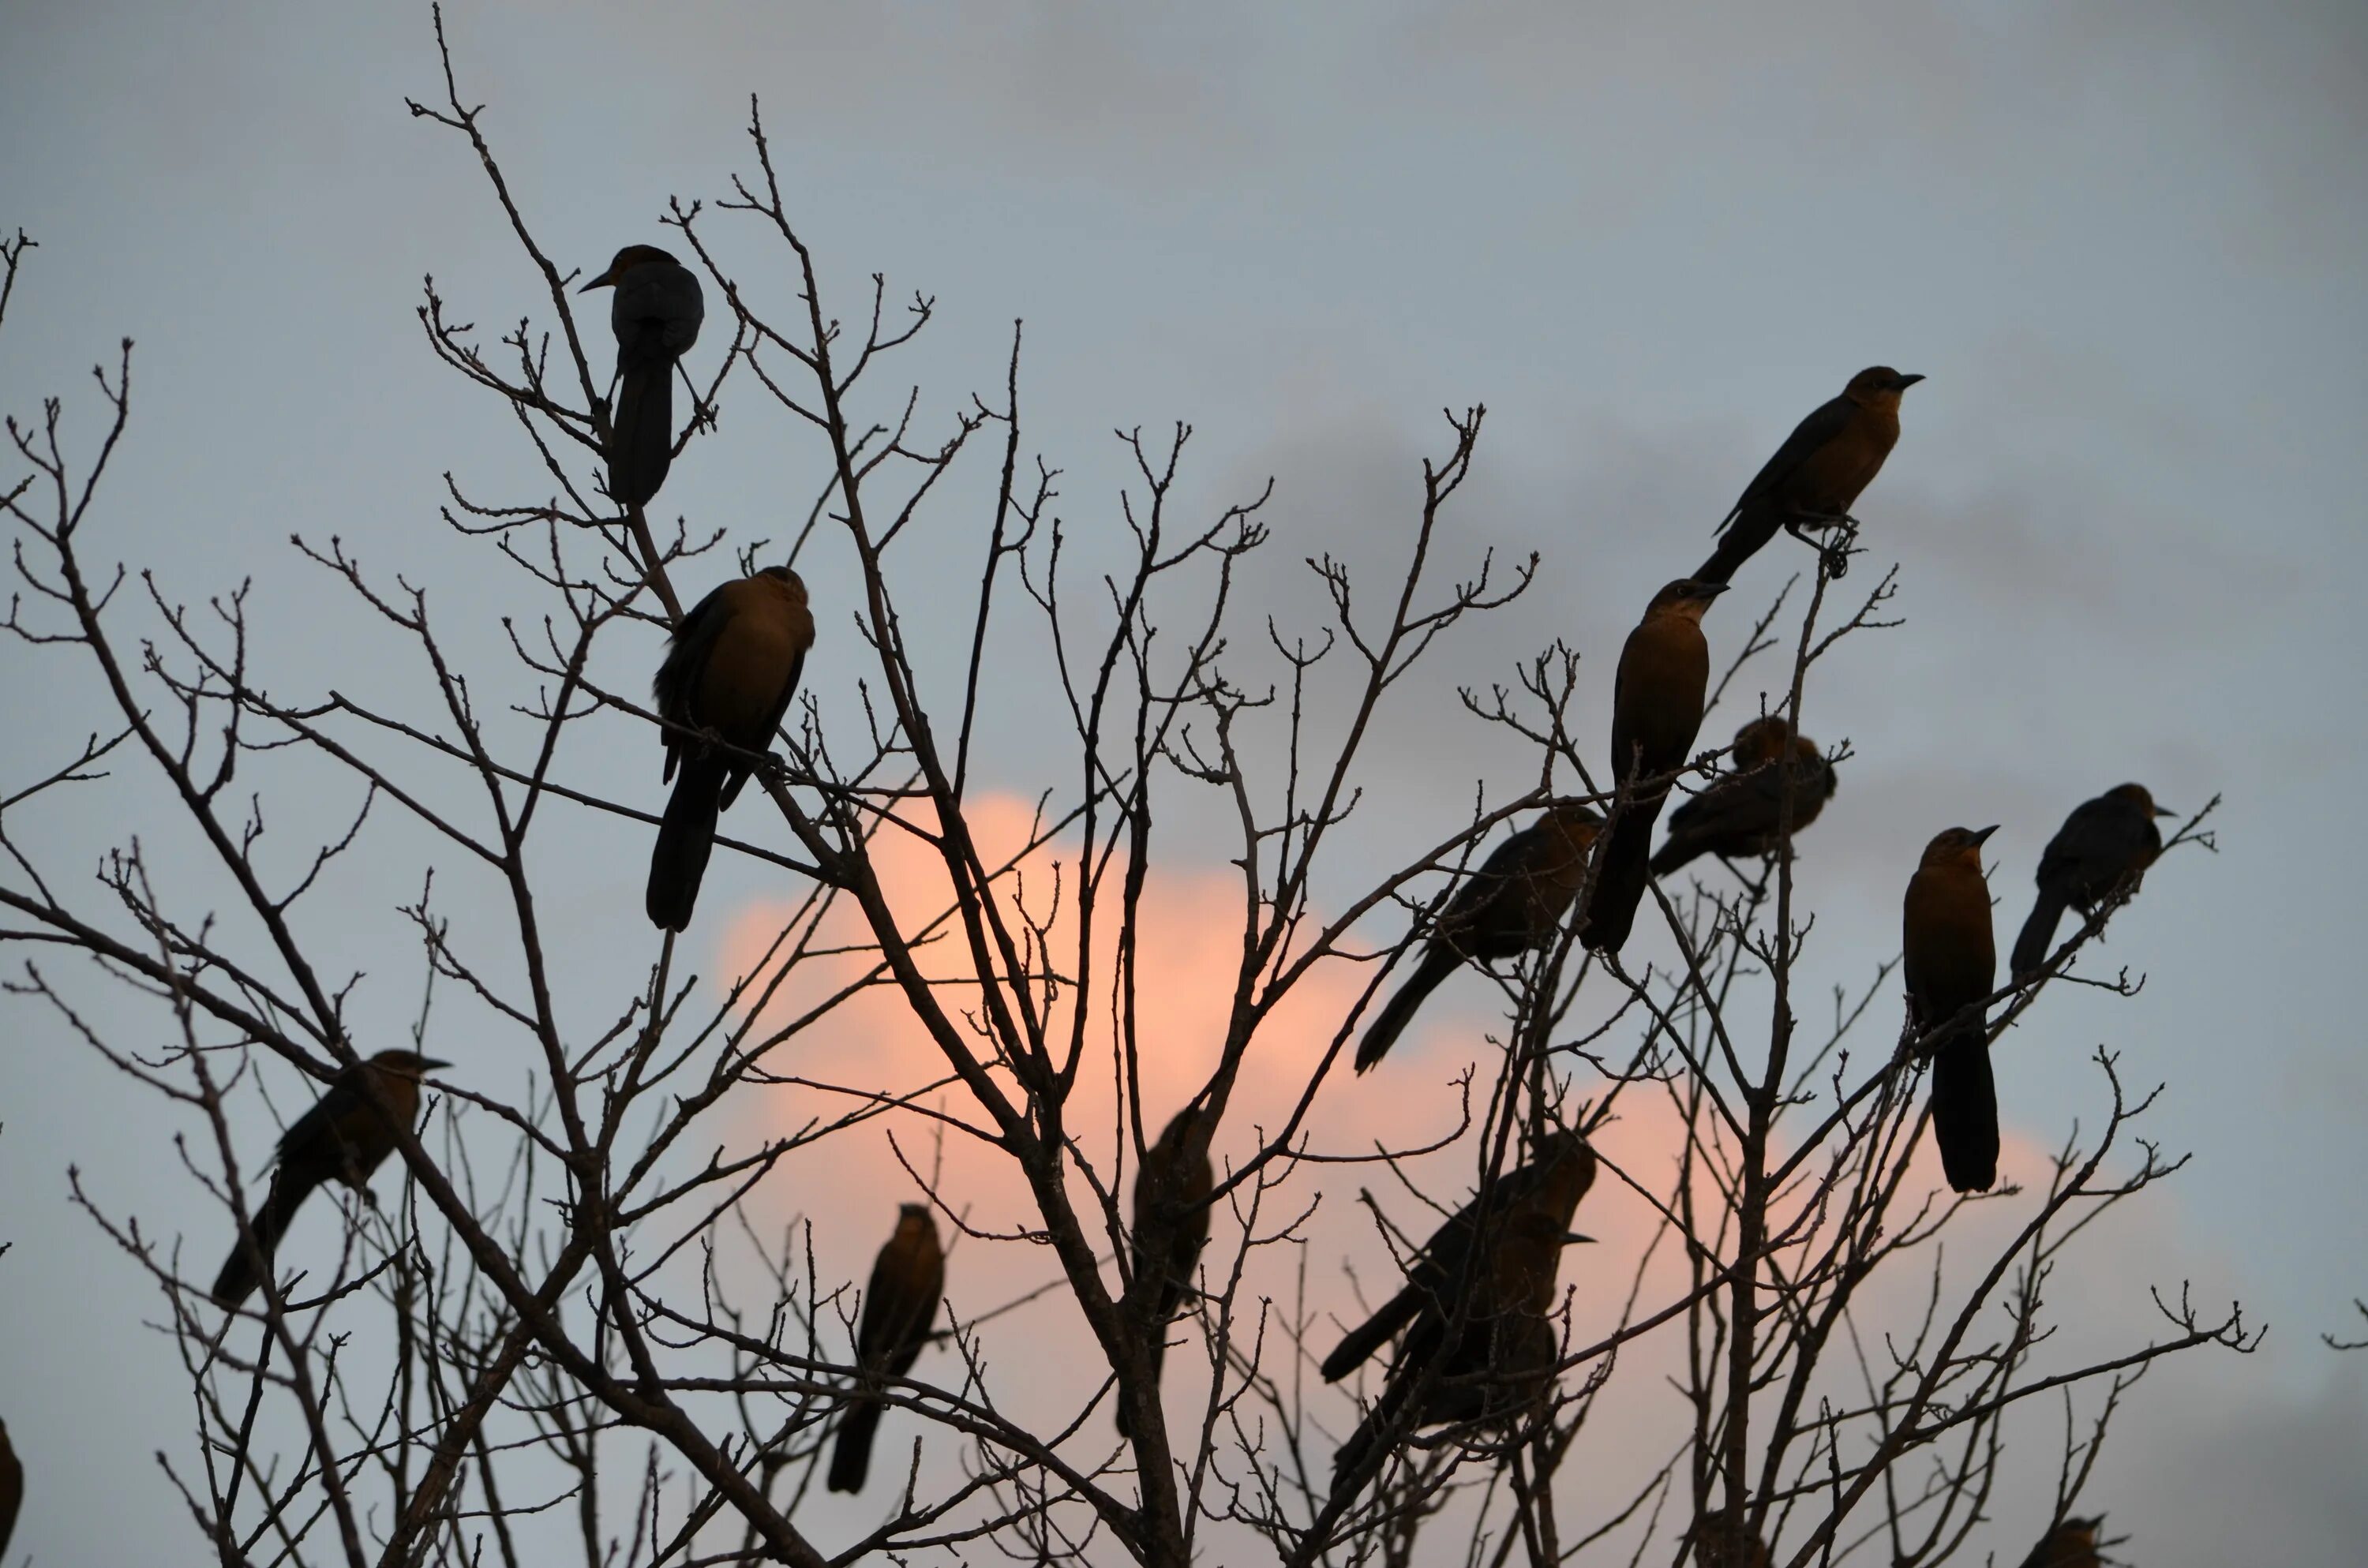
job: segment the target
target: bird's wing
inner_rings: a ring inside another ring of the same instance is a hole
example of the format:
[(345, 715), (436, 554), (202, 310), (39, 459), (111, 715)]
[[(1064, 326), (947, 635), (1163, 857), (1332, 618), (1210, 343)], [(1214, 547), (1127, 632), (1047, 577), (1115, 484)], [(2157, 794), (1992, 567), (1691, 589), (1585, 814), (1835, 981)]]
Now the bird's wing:
[(1816, 409), (1801, 422), (1748, 483), (1716, 531), (1722, 531), (1753, 501), (1763, 496), (1808, 457), (1832, 440), (1849, 426), (1853, 406), (1846, 397), (1837, 396)]
[(324, 1136), (330, 1130), (341, 1124), (363, 1104), (362, 1096), (351, 1070), (340, 1071), (318, 1100), (284, 1131), (278, 1147), (282, 1157)]
[[(677, 629), (652, 685), (655, 703), (660, 716), (675, 723), (690, 724), (690, 694), (700, 679), (715, 642), (730, 616), (724, 596), (727, 584), (718, 585), (694, 606)], [(670, 748), (678, 737), (668, 736)]]
[(920, 1246), (899, 1246), (894, 1240), (878, 1257), (865, 1298), (857, 1337), (858, 1361), (868, 1367), (883, 1367), (897, 1372), (910, 1367), (942, 1298), (943, 1266), (941, 1257), (924, 1256)]

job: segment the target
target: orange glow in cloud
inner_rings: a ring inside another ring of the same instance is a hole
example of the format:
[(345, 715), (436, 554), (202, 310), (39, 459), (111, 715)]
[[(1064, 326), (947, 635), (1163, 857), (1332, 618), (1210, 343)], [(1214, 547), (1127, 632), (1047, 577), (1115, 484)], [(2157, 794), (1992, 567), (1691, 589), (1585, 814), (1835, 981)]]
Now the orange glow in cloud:
[[(923, 1196), (896, 1153), (935, 1184), (939, 1200), (986, 1236), (958, 1236), (939, 1215), (949, 1246), (948, 1297), (958, 1318), (972, 1319), (1056, 1279), (1050, 1248), (1009, 1236), (1042, 1224), (1034, 1201), (1002, 1153), (917, 1112), (895, 1111), (796, 1153), (768, 1185), (761, 1200), (811, 1222), (824, 1284), (862, 1281), (900, 1204)], [(1147, 1138), (1208, 1079), (1224, 1035), (1241, 949), (1245, 905), (1237, 871), (1170, 865), (1147, 877), (1138, 951), (1139, 1036)], [(1304, 1127), (1308, 1148), (1330, 1155), (1426, 1145), (1452, 1132), (1462, 1115), (1453, 1076), (1476, 1063), (1480, 1098), (1497, 1062), (1483, 1031), (1497, 997), (1484, 982), (1461, 976), (1442, 991), (1398, 1053), (1362, 1080), (1337, 1062)], [(1652, 1194), (1668, 1194), (1684, 1144), (1683, 1117), (1662, 1086), (1642, 1083), (1625, 1090), (1596, 1144), (1608, 1164), (1576, 1221), (1597, 1243), (1565, 1252), (1561, 1280), (1575, 1289), (1573, 1344), (1592, 1344), (1613, 1327), (1659, 1222), (1656, 1209), (1607, 1168), (1615, 1165)], [(1349, 1269), (1372, 1298), (1395, 1287), (1395, 1267), (1358, 1194), (1366, 1187), (1399, 1228), (1419, 1239), (1439, 1220), (1382, 1165), (1302, 1165), (1248, 1229), (1269, 1237), (1321, 1195), (1303, 1226), (1310, 1354), (1320, 1358), (1358, 1311)], [(1258, 1030), (1212, 1151), (1221, 1175), (1285, 1123), (1372, 971), (1343, 960), (1315, 968)], [(768, 1057), (773, 1072), (873, 1092), (907, 1093), (948, 1075), (943, 1055), (891, 985), (859, 994)], [(991, 1394), (1008, 1415), (1038, 1430), (1070, 1421), (1103, 1380), (1101, 1358), (1064, 1288), (986, 1325)], [(1621, 1350), (1619, 1370), (1574, 1453), (1589, 1498), (1645, 1473), (1681, 1439), (1686, 1415), (1666, 1380), (1683, 1369), (1683, 1319)], [(1067, 1118), (1087, 1159), (1108, 1179), (1116, 1136), (1110, 985), (1115, 954), (1115, 875), (1099, 923), (1086, 1055)], [(1056, 844), (1028, 854), (1005, 887), (1005, 907), (1048, 911), (1053, 961), (1074, 967), (1076, 923), (1075, 846)], [(874, 861), (887, 900), (909, 932), (946, 907), (949, 885), (932, 846), (893, 829), (876, 844)], [(2047, 1170), (2044, 1150), (2009, 1136), (2001, 1174), (2027, 1189), (1952, 1234), (1952, 1252), (1988, 1256), (2024, 1215)], [(1264, 1245), (1247, 1255), (1236, 1332), (1253, 1337), (1259, 1298), (1287, 1315), (1297, 1309), (1301, 1255), (1292, 1247)], [(792, 1018), (863, 972), (860, 955), (810, 959), (766, 1008), (768, 1024)], [(793, 910), (762, 903), (739, 910), (723, 937), (723, 971), (743, 976), (763, 960)], [(1027, 843), (1032, 810), (1015, 797), (982, 797), (970, 807), (971, 826), (990, 866)], [(1186, 1324), (1169, 1358), (1167, 1403), (1178, 1428), (1196, 1424), (1209, 1378), (1198, 1335)], [(782, 1086), (759, 1098), (763, 1136), (848, 1111), (852, 1100), (813, 1086)], [(1462, 1202), (1474, 1177), (1478, 1141), (1469, 1137), (1405, 1167), (1441, 1204)], [(1923, 1264), (1879, 1274), (1860, 1299), (1879, 1321), (1914, 1318), (1930, 1278)], [(1688, 1288), (1682, 1248), (1664, 1236), (1646, 1267), (1637, 1313), (1656, 1312)], [(1220, 1281), (1240, 1255), (1247, 1215), (1221, 1205), (1202, 1267)], [(971, 961), (957, 926), (926, 950), (925, 971), (939, 980), (968, 977)], [(1089, 1184), (1073, 1173), (1068, 1190), (1105, 1257), (1113, 1244)], [(845, 900), (824, 924), (823, 947), (867, 940), (856, 906)], [(953, 1083), (927, 1103), (975, 1126), (987, 1123), (968, 1090)], [(1347, 1393), (1322, 1393), (1314, 1412), (1337, 1437), (1356, 1418)], [(914, 1375), (952, 1383), (962, 1377), (953, 1355), (939, 1347), (925, 1354)], [(1107, 1404), (1073, 1438), (1085, 1454), (1112, 1440)], [(952, 1475), (953, 1444), (933, 1434), (924, 1474)], [(1940, 1185), (1937, 1155), (1922, 1148), (1908, 1192)], [(1285, 1373), (1292, 1350), (1269, 1323), (1267, 1370)], [(1053, 1039), (1065, 1040), (1073, 993), (1055, 1005)], [(974, 1009), (976, 991), (947, 986), (948, 1006)], [(910, 1420), (883, 1442), (903, 1452), (920, 1423)]]

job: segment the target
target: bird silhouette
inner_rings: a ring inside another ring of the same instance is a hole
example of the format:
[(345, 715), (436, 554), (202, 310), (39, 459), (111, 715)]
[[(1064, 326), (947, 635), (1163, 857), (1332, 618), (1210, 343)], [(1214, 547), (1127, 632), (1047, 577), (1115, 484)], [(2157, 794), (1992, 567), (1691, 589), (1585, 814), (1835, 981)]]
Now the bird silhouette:
[(1999, 1142), (1998, 1110), (1987, 1036), (1987, 1018), (1974, 1006), (1994, 989), (1996, 959), (1989, 898), (1981, 866), (1980, 848), (1997, 826), (1975, 830), (1953, 826), (1932, 838), (1907, 886), (1903, 911), (1903, 963), (1909, 1012), (1914, 1025), (1933, 1047), (1931, 1119), (1949, 1183), (1958, 1192), (1988, 1190), (1995, 1183)]
[(1668, 837), (1650, 863), (1654, 877), (1667, 877), (1705, 853), (1729, 858), (1745, 858), (1775, 854), (1789, 789), (1793, 833), (1796, 834), (1815, 822), (1838, 788), (1835, 770), (1813, 741), (1793, 734), (1785, 719), (1771, 716), (1753, 721), (1738, 732), (1730, 755), (1736, 769), (1671, 811)]
[(636, 244), (620, 248), (605, 272), (586, 283), (579, 292), (612, 287), (611, 326), (618, 344), (616, 400), (611, 414), (608, 456), (609, 493), (614, 500), (630, 508), (643, 506), (657, 493), (669, 471), (676, 437), (671, 414), (671, 389), (678, 360), (695, 343), (703, 317), (703, 295), (697, 277), (663, 248)]
[(879, 1392), (886, 1377), (901, 1377), (910, 1369), (927, 1341), (944, 1296), (944, 1255), (930, 1211), (925, 1204), (902, 1204), (895, 1231), (878, 1254), (863, 1302), (856, 1344), (859, 1388), (844, 1405), (826, 1481), (827, 1490), (838, 1493), (859, 1493), (866, 1483), (871, 1448), (885, 1404)]
[(2035, 876), (2039, 894), (2012, 949), (2010, 972), (2019, 983), (2044, 968), (2056, 929), (2066, 908), (2077, 907), (2085, 915), (2124, 886), (2133, 892), (2161, 850), (2163, 841), (2155, 819), (2177, 813), (2156, 804), (2145, 786), (2126, 782), (2076, 808), (2044, 849)]
[(1841, 393), (1805, 416), (1751, 481), (1720, 526), (1721, 537), (1713, 553), (1693, 575), (1699, 580), (1724, 583), (1782, 528), (1826, 527), (1841, 520), (1881, 469), (1899, 436), (1898, 409), (1902, 392), (1926, 378), (1877, 365), (1856, 373)]

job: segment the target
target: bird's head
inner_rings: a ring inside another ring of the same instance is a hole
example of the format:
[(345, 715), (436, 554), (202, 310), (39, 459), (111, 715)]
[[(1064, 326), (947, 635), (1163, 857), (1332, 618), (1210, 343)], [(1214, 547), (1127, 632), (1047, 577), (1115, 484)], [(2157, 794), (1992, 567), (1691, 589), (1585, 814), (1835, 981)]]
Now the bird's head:
[(1791, 736), (1791, 723), (1782, 715), (1771, 714), (1750, 721), (1736, 732), (1730, 752), (1731, 760), (1738, 769), (1748, 769), (1774, 760), (1783, 754)]
[(618, 252), (606, 270), (582, 286), (579, 293), (618, 284), (630, 270), (639, 266), (655, 263), (676, 264), (676, 257), (663, 248), (643, 244), (624, 246)]
[(370, 1060), (370, 1066), (416, 1080), (430, 1070), (451, 1065), (450, 1062), (427, 1057), (413, 1051), (402, 1050), (392, 1050), (375, 1053)]
[(1583, 848), (1592, 844), (1602, 825), (1602, 816), (1593, 806), (1578, 801), (1562, 801), (1548, 808), (1547, 819), (1566, 842)]
[(899, 1238), (923, 1232), (934, 1237), (936, 1229), (929, 1207), (926, 1203), (908, 1202), (900, 1204), (896, 1231)]
[(1979, 871), (1981, 846), (1998, 830), (1996, 824), (1978, 829), (1953, 826), (1935, 835), (1923, 853), (1921, 863), (1924, 867), (1956, 865), (1969, 865)]
[(1728, 590), (1728, 585), (1719, 582), (1687, 578), (1673, 581), (1656, 592), (1647, 607), (1646, 617), (1674, 616), (1698, 623), (1713, 599)]
[(756, 576), (779, 585), (791, 601), (802, 607), (808, 603), (808, 594), (802, 578), (793, 569), (786, 566), (768, 566), (760, 570)]
[(1844, 390), (1844, 396), (1862, 405), (1873, 408), (1896, 410), (1904, 390), (1927, 378), (1920, 374), (1900, 372), (1887, 366), (1873, 366), (1861, 370), (1852, 377)]
[(2157, 804), (2145, 786), (2132, 782), (2118, 786), (2107, 792), (2109, 798), (2125, 801), (2135, 805), (2148, 816), (2157, 818), (2179, 815), (2178, 809)]

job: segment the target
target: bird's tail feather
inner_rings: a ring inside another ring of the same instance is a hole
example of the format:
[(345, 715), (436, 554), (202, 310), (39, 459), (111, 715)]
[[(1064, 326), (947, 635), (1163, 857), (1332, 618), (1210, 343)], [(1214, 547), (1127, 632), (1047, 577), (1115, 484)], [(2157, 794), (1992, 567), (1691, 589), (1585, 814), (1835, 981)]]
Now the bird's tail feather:
[[(1164, 1363), (1167, 1325), (1163, 1323), (1157, 1328), (1156, 1335), (1148, 1347), (1152, 1386), (1156, 1390), (1159, 1382)], [(1122, 1396), (1117, 1403), (1115, 1415), (1118, 1436), (1121, 1438), (1132, 1438), (1133, 1427), (1126, 1401)]]
[(1428, 995), (1453, 972), (1459, 961), (1453, 951), (1436, 946), (1427, 950), (1415, 971), (1382, 1009), (1359, 1043), (1353, 1065), (1359, 1074), (1368, 1071), (1388, 1052)]
[(1947, 1178), (1955, 1192), (1987, 1191), (1995, 1184), (1999, 1146), (1998, 1113), (1987, 1040), (1976, 1033), (1974, 1038), (1958, 1040), (1942, 1046), (1934, 1058), (1931, 1095), (1932, 1120)]
[(1708, 837), (1678, 832), (1674, 830), (1660, 850), (1650, 858), (1649, 869), (1653, 878), (1665, 878), (1680, 869), (1708, 850)]
[(1369, 1460), (1384, 1429), (1395, 1419), (1417, 1379), (1416, 1369), (1401, 1367), (1396, 1370), (1375, 1404), (1336, 1452), (1333, 1463), (1336, 1491)]
[(716, 759), (693, 756), (684, 761), (664, 814), (653, 852), (645, 894), (645, 910), (653, 923), (661, 929), (681, 932), (689, 925), (710, 855), (717, 823), (724, 765)]
[(2011, 954), (2010, 971), (2018, 981), (2044, 969), (2066, 903), (2061, 894), (2043, 889), (2018, 937)]
[(609, 487), (612, 497), (626, 506), (644, 506), (660, 490), (670, 466), (674, 436), (671, 415), (671, 391), (676, 363), (666, 356), (657, 355), (622, 366), (611, 428), (611, 445), (609, 456)]
[(1660, 799), (1633, 802), (1605, 835), (1594, 889), (1580, 937), (1590, 950), (1618, 952), (1625, 946), (1649, 879), (1649, 847), (1662, 802)]
[(270, 1267), (277, 1247), (299, 1206), (319, 1182), (294, 1176), (284, 1167), (275, 1175), (268, 1195), (249, 1222), (255, 1246), (251, 1249), (244, 1233), (235, 1240), (210, 1293), (217, 1306), (233, 1311), (258, 1288), (263, 1273)]
[(827, 1490), (836, 1493), (859, 1493), (866, 1483), (872, 1444), (885, 1406), (877, 1399), (860, 1398), (850, 1402), (842, 1415), (826, 1481)]
[(1423, 1292), (1409, 1285), (1347, 1335), (1320, 1366), (1321, 1376), (1326, 1383), (1338, 1381), (1364, 1362), (1414, 1317), (1424, 1301)]

